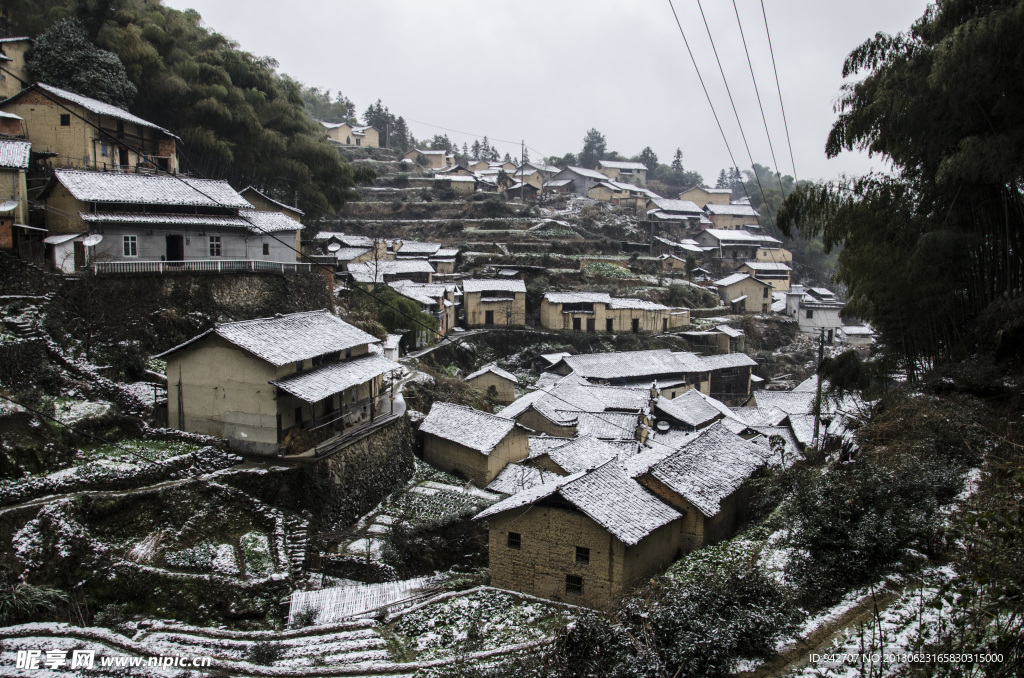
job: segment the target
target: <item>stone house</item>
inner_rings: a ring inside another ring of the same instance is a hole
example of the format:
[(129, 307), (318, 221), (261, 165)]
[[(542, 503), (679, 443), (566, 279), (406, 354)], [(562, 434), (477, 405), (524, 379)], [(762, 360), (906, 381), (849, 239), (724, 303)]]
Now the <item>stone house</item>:
[(325, 127), (328, 138), (342, 145), (368, 147), (379, 147), (379, 132), (374, 126), (351, 124), (347, 122), (337, 123), (320, 122)]
[(547, 292), (542, 299), (540, 313), (541, 326), (547, 329), (613, 333), (664, 332), (674, 331), (689, 325), (689, 310), (681, 308), (673, 308), (645, 300), (629, 298), (614, 298), (605, 293), (570, 292), (566, 293)]
[(180, 171), (176, 151), (177, 137), (166, 129), (142, 119), (118, 107), (42, 83), (35, 83), (0, 104), (1, 111), (22, 117), (34, 151), (55, 154), (47, 161), (54, 166), (119, 172), (158, 171), (174, 174)]
[(424, 460), (441, 470), (460, 473), (469, 479), (478, 487), (485, 487), (496, 477), (507, 464), (525, 459), (529, 454), (528, 439), (530, 430), (509, 419), (451, 403), (435, 402), (418, 430), (424, 437)]
[(385, 358), (376, 338), (346, 323), (327, 311), (316, 311), (222, 324), (158, 356), (165, 361), (168, 387), (168, 420), (172, 428), (225, 438), (233, 448), (259, 455), (277, 455), (284, 451), (299, 452), (343, 430), (373, 420), (391, 411), (390, 399), (383, 385), (383, 377), (400, 366)]
[(737, 204), (724, 204), (708, 203), (705, 207), (705, 212), (712, 222), (715, 229), (724, 230), (731, 230), (742, 229), (749, 225), (757, 226), (759, 222), (759, 214), (751, 205), (743, 203)]
[(686, 200), (691, 201), (699, 205), (715, 204), (720, 205), (728, 205), (731, 200), (731, 189), (725, 188), (714, 188), (694, 187), (681, 192), (678, 196), (680, 200)]
[(463, 283), (463, 304), (465, 311), (464, 322), (467, 327), (489, 327), (496, 326), (523, 327), (526, 321), (526, 284), (520, 280), (476, 279), (465, 279)]
[(517, 493), (478, 514), (475, 519), (487, 520), (489, 528), (489, 559), (492, 585), (549, 599), (598, 608), (608, 608), (624, 593), (641, 581), (664, 570), (679, 552), (681, 514), (655, 497), (629, 476), (618, 460), (610, 460), (596, 469), (553, 480)]
[(720, 298), (724, 304), (730, 306), (732, 311), (738, 313), (769, 313), (772, 302), (772, 286), (768, 283), (745, 273), (735, 273), (715, 282)]
[(497, 402), (505, 404), (512, 403), (515, 399), (515, 388), (518, 384), (518, 378), (509, 372), (500, 368), (495, 364), (490, 364), (466, 376), (465, 382), (475, 388), (487, 393), (492, 386), (495, 390)]
[(12, 97), (30, 84), (30, 80), (25, 71), (25, 59), (26, 53), (32, 44), (32, 39), (27, 37), (10, 37), (0, 39), (0, 100)]
[(88, 233), (102, 238), (87, 250), (81, 247), (76, 253), (75, 269), (92, 264), (102, 271), (118, 273), (155, 272), (166, 269), (156, 263), (177, 262), (181, 270), (217, 270), (217, 266), (231, 266), (236, 262), (264, 262), (275, 265), (286, 264), (295, 269), (300, 244), (299, 235), (304, 226), (281, 213), (256, 210), (226, 182), (165, 175), (135, 174), (57, 169), (39, 197), (47, 206), (47, 228), (51, 235), (78, 233)]
[(783, 262), (749, 261), (743, 263), (736, 271), (748, 274), (771, 285), (775, 292), (786, 292), (790, 291), (792, 267)]
[(648, 169), (643, 163), (635, 162), (602, 160), (598, 162), (598, 172), (599, 172), (614, 181), (634, 184), (640, 186), (645, 186)]

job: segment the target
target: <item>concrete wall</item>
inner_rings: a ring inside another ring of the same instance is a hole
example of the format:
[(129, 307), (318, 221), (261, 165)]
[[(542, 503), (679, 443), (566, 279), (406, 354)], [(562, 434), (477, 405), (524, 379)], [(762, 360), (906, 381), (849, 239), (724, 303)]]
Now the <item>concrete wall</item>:
[(516, 399), (515, 394), (515, 384), (507, 379), (499, 376), (489, 371), (471, 380), (467, 380), (467, 384), (486, 393), (492, 385), (498, 393), (497, 398), (498, 402), (506, 404), (513, 402)]
[[(626, 546), (581, 512), (539, 504), (505, 512), (489, 519), (489, 559), (492, 585), (548, 599), (599, 608), (608, 608), (628, 587), (642, 579), (662, 572), (678, 552), (678, 525), (672, 523), (654, 532), (634, 547)], [(583, 594), (566, 593), (566, 575), (576, 575), (583, 579)], [(576, 547), (589, 548), (589, 564), (576, 563)], [(521, 535), (520, 549), (513, 549), (508, 546), (509, 531)]]
[[(465, 323), (467, 327), (475, 327), (486, 326), (486, 311), (493, 311), (494, 326), (510, 326), (521, 327), (525, 325), (526, 310), (526, 296), (525, 292), (509, 293), (511, 301), (481, 301), (481, 293), (475, 292), (473, 293), (464, 293), (463, 304), (465, 311)], [(511, 310), (511, 318), (506, 320), (506, 314)]]

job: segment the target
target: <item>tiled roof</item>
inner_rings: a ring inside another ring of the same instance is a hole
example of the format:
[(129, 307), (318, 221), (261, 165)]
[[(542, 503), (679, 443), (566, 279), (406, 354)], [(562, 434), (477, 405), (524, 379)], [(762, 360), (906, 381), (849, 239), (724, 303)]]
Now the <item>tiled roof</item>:
[(679, 513), (650, 494), (628, 475), (615, 459), (588, 473), (582, 472), (536, 486), (514, 495), (490, 507), (475, 517), (480, 519), (529, 505), (557, 493), (626, 545), (635, 545), (655, 530), (681, 517)]
[(759, 467), (765, 464), (769, 455), (764, 448), (743, 439), (720, 424), (713, 424), (686, 446), (651, 466), (648, 473), (684, 498), (706, 517), (716, 516), (720, 509), (720, 502), (730, 495)]
[(696, 217), (701, 214), (701, 209), (697, 204), (689, 200), (659, 198), (652, 201), (658, 208), (665, 212), (683, 213)]
[(356, 263), (348, 263), (347, 268), (355, 281), (367, 283), (371, 282), (378, 283), (384, 282), (384, 275), (397, 275), (413, 273), (433, 273), (434, 269), (428, 261), (420, 259), (408, 259), (404, 260), (389, 260), (371, 261)]
[(377, 353), (371, 353), (354, 359), (327, 364), (308, 371), (300, 372), (283, 379), (269, 382), (285, 391), (309, 403), (316, 403), (330, 396), (366, 382), (385, 373), (402, 368), (397, 364)]
[(348, 262), (370, 251), (370, 248), (358, 247), (342, 247), (334, 253), (338, 262)]
[(759, 408), (769, 408), (774, 407), (791, 415), (808, 414), (811, 410), (815, 395), (814, 390), (804, 391), (796, 391), (792, 392), (761, 390), (756, 392), (755, 398)]
[(607, 409), (616, 410), (624, 410), (636, 412), (644, 412), (648, 410), (650, 401), (650, 391), (646, 388), (617, 387), (596, 385), (582, 385), (581, 387), (587, 394), (596, 398), (602, 402)]
[(63, 185), (76, 199), (87, 202), (234, 208), (251, 208), (250, 204), (225, 181), (219, 181), (173, 176), (67, 170), (57, 169), (54, 173), (55, 179)]
[(27, 89), (37, 88), (51, 95), (82, 107), (94, 113), (111, 117), (160, 131), (170, 136), (177, 138), (167, 130), (155, 124), (133, 115), (127, 111), (116, 106), (43, 83), (37, 83)]
[(466, 376), (465, 381), (469, 381), (484, 374), (489, 372), (514, 383), (518, 383), (518, 378), (513, 374), (499, 367), (495, 364), (490, 364)]
[(467, 279), (462, 282), (464, 293), (470, 293), (486, 291), (502, 291), (524, 293), (526, 292), (526, 286), (524, 281), (520, 280), (473, 279)]
[(517, 463), (509, 463), (485, 489), (507, 495), (512, 495), (522, 491), (545, 483), (554, 481), (560, 478), (559, 474), (547, 471)]
[(670, 400), (660, 396), (655, 403), (655, 408), (670, 417), (694, 428), (698, 428), (720, 417), (721, 412), (701, 398), (695, 388), (676, 398)]
[(495, 448), (512, 430), (516, 426), (515, 421), (467, 407), (445, 402), (435, 402), (420, 427), (420, 432), (434, 435), (486, 454)]
[(429, 255), (435, 254), (442, 246), (438, 243), (431, 243), (411, 241), (402, 241), (401, 246), (396, 253), (399, 256), (412, 254)]
[(745, 353), (731, 353), (706, 356), (701, 357), (706, 369), (710, 371), (715, 370), (742, 367), (757, 367), (757, 362)]
[(421, 304), (428, 306), (436, 306), (438, 303), (438, 298), (443, 297), (445, 290), (443, 285), (423, 284), (419, 284), (409, 281), (402, 280), (388, 283), (388, 285), (398, 293)]
[(577, 416), (577, 436), (591, 436), (598, 438), (616, 440), (626, 440), (635, 439), (638, 422), (637, 415), (633, 414), (610, 412), (579, 412)]
[(579, 167), (570, 166), (561, 171), (568, 171), (581, 176), (599, 180), (600, 181), (605, 181), (609, 178), (607, 176), (597, 171)]
[(739, 204), (732, 204), (724, 205), (712, 203), (708, 203), (704, 208), (713, 215), (751, 216), (756, 217), (761, 215), (749, 205)]
[[(248, 229), (251, 225), (241, 217), (222, 215), (157, 214), (149, 213), (116, 212), (108, 213), (95, 213), (82, 211), (78, 213), (80, 218), (87, 223), (158, 225), (180, 225)], [(298, 226), (297, 222), (292, 222)]]
[(435, 252), (433, 256), (440, 258), (453, 258), (457, 256), (459, 251), (458, 248), (440, 248)]
[(792, 271), (791, 267), (784, 263), (778, 262), (768, 262), (747, 261), (743, 265), (756, 272), (783, 272)]
[(538, 456), (546, 456), (567, 474), (593, 469), (619, 456), (620, 450), (595, 437), (585, 435), (570, 440), (564, 444), (553, 446), (535, 456), (531, 453), (531, 458)]
[(724, 334), (730, 337), (735, 338), (743, 336), (744, 332), (741, 330), (733, 328), (727, 325), (722, 324), (715, 327), (715, 330)]
[(625, 161), (614, 161), (602, 160), (598, 162), (600, 166), (605, 168), (622, 169), (630, 169), (647, 171), (648, 170), (647, 166), (642, 163)]
[(570, 292), (546, 292), (543, 299), (554, 304), (579, 303), (610, 303), (611, 297), (606, 293)]
[(29, 159), (31, 147), (31, 142), (20, 140), (0, 140), (0, 167), (22, 169), (27, 169), (29, 163)]
[[(750, 439), (750, 442), (760, 445), (771, 452), (771, 436), (778, 436), (782, 438), (785, 443), (786, 465), (788, 466), (798, 459), (801, 447), (791, 428), (783, 426), (765, 426), (754, 428), (760, 435), (754, 438)], [(769, 458), (769, 463), (775, 464), (783, 461), (773, 452)]]
[(722, 279), (715, 281), (716, 286), (727, 287), (748, 279), (754, 279), (751, 275), (744, 273), (734, 273)]
[(702, 371), (693, 354), (675, 353), (667, 349), (576, 355), (566, 356), (563, 360), (574, 372), (588, 379), (608, 379), (653, 377), (658, 375), (673, 374)]
[(655, 302), (633, 298), (612, 298), (609, 305), (611, 309), (629, 309), (655, 311), (666, 311), (671, 309), (669, 307)]
[(166, 356), (211, 333), (216, 334), (231, 343), (276, 366), (283, 365), (379, 341), (375, 337), (352, 326), (326, 311), (311, 311), (266, 318), (222, 324), (164, 353), (160, 357)]
[(304, 212), (297, 207), (291, 206), (271, 198), (254, 187), (249, 185), (248, 187), (239, 192), (243, 197), (246, 192), (251, 192), (256, 194), (265, 200), (282, 208), (289, 211), (294, 212), (300, 215), (304, 215)]
[(249, 230), (258, 233), (268, 233), (291, 232), (305, 229), (303, 225), (297, 221), (279, 212), (243, 209), (239, 211), (239, 216), (248, 222)]
[(786, 419), (789, 415), (776, 407), (739, 407), (735, 408), (730, 408), (734, 416), (746, 423), (749, 427), (770, 426), (777, 426)]
[[(742, 241), (751, 244), (757, 244), (766, 240), (767, 236), (757, 235), (744, 230), (740, 230), (716, 229), (711, 228), (705, 229), (702, 233), (711, 236), (720, 241), (738, 242)], [(771, 238), (774, 242), (779, 242), (777, 239)]]

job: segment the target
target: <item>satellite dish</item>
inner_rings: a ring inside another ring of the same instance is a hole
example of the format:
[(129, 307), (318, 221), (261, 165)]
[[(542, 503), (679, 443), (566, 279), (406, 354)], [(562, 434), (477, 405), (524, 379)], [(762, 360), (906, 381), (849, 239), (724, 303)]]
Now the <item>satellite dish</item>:
[(94, 246), (98, 244), (103, 240), (103, 236), (98, 234), (94, 234), (86, 237), (83, 241), (83, 245), (89, 247)]
[(17, 208), (20, 202), (13, 200), (8, 200), (0, 204), (0, 212), (9, 212)]
[(663, 420), (657, 422), (656, 427), (658, 431), (663, 433), (667, 432), (670, 428), (669, 422)]
[(334, 243), (330, 243), (327, 247), (328, 252), (336, 252), (340, 250), (341, 249), (341, 245), (336, 242), (332, 242)]

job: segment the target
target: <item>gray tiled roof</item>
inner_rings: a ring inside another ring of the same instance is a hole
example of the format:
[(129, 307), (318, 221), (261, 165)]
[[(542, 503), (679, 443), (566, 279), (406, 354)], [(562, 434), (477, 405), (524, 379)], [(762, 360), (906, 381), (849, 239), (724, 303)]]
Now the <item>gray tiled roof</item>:
[(652, 201), (659, 209), (665, 212), (687, 214), (696, 217), (702, 213), (701, 208), (695, 203), (689, 200), (659, 198)]
[(712, 203), (708, 203), (705, 208), (708, 212), (714, 215), (751, 216), (755, 217), (760, 216), (758, 212), (749, 205), (743, 204), (732, 204), (724, 205)]
[[(757, 280), (747, 273), (734, 273), (715, 282), (716, 286), (727, 287), (745, 280), (750, 279)], [(767, 284), (766, 282), (761, 284)]]
[(326, 311), (312, 311), (273, 317), (222, 324), (164, 353), (160, 357), (168, 355), (211, 333), (216, 334), (231, 343), (272, 364), (278, 366), (377, 342), (376, 338), (348, 324)]
[(616, 440), (626, 440), (635, 439), (638, 422), (638, 416), (634, 414), (608, 412), (579, 412), (577, 416), (577, 436), (591, 436), (598, 438)]
[(729, 354), (719, 354), (701, 357), (702, 361), (708, 371), (741, 367), (757, 367), (757, 362), (745, 353), (731, 353)]
[(532, 504), (540, 500), (557, 493), (627, 546), (635, 545), (655, 530), (681, 517), (679, 513), (653, 496), (631, 478), (617, 460), (612, 460), (592, 471), (578, 473), (531, 488), (516, 494), (490, 507), (475, 517), (480, 519)]
[(156, 225), (197, 226), (248, 229), (250, 225), (242, 218), (235, 216), (144, 213), (122, 212), (99, 213), (87, 212), (82, 211), (78, 213), (81, 219), (87, 223), (124, 224), (133, 224), (151, 226)]
[(526, 293), (526, 287), (525, 282), (521, 280), (474, 279), (467, 279), (463, 281), (463, 292), (470, 293), (486, 291), (502, 291), (518, 293)]
[(777, 391), (761, 390), (756, 392), (755, 398), (759, 408), (776, 408), (791, 415), (808, 414), (811, 410), (816, 393), (812, 390), (802, 391)]
[(553, 304), (578, 303), (610, 303), (611, 297), (606, 293), (572, 292), (546, 292), (543, 299)]
[(720, 417), (722, 413), (703, 399), (694, 388), (675, 399), (670, 400), (660, 396), (655, 403), (655, 408), (670, 417), (694, 428), (698, 428)]
[(420, 432), (434, 435), (486, 454), (493, 450), (516, 426), (515, 421), (467, 407), (445, 402), (435, 402), (420, 427)]
[(330, 396), (366, 382), (385, 373), (402, 368), (397, 364), (377, 353), (373, 353), (348, 360), (327, 364), (308, 371), (297, 373), (280, 380), (269, 382), (285, 391), (309, 403), (318, 402)]
[(563, 360), (574, 372), (588, 379), (620, 379), (651, 377), (668, 374), (676, 374), (703, 371), (702, 366), (696, 361), (697, 355), (682, 353), (674, 353), (667, 349), (577, 355), (567, 356)]
[(495, 364), (490, 364), (466, 376), (464, 381), (469, 381), (484, 374), (489, 372), (514, 383), (518, 383), (518, 378), (513, 374), (499, 367)]
[[(546, 456), (567, 474), (593, 469), (602, 464), (619, 456), (620, 450), (595, 437), (585, 435), (570, 440), (563, 444), (550, 447), (537, 456)], [(531, 450), (531, 458), (535, 458)]]
[(509, 463), (485, 489), (507, 495), (512, 495), (522, 491), (561, 478), (558, 474), (518, 463)]
[(370, 251), (370, 248), (360, 247), (342, 247), (334, 253), (338, 262), (348, 262)]
[(743, 265), (756, 272), (783, 272), (792, 271), (791, 267), (784, 263), (780, 262), (769, 262), (747, 261)]
[(657, 311), (664, 311), (671, 310), (670, 307), (654, 302), (646, 300), (633, 298), (612, 298), (609, 307), (612, 309), (627, 309)]
[(349, 263), (347, 267), (354, 280), (366, 283), (370, 282), (379, 283), (384, 282), (385, 275), (397, 275), (415, 273), (433, 273), (434, 269), (427, 260), (420, 259), (407, 259), (403, 260), (391, 260), (369, 261), (357, 263)]
[(599, 180), (600, 181), (605, 181), (609, 178), (607, 176), (597, 171), (579, 167), (570, 166), (561, 171), (568, 171), (581, 176)]
[(82, 107), (94, 113), (111, 117), (160, 131), (174, 137), (169, 131), (155, 124), (138, 117), (119, 107), (88, 97), (42, 83), (37, 83), (33, 86), (51, 95)]
[(303, 225), (297, 221), (279, 212), (243, 209), (239, 211), (239, 216), (249, 223), (249, 230), (258, 233), (268, 233), (291, 232), (304, 229)]
[(250, 204), (225, 181), (220, 181), (173, 176), (67, 170), (57, 169), (54, 173), (55, 178), (77, 199), (85, 202), (235, 208), (251, 208)]
[(29, 163), (29, 159), (31, 147), (31, 142), (20, 140), (0, 140), (0, 167), (22, 169), (27, 169)]
[(431, 243), (411, 241), (403, 241), (396, 254), (400, 256), (405, 255), (417, 254), (422, 255), (434, 255), (442, 246), (438, 243)]

